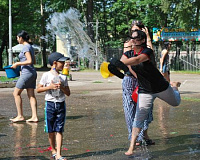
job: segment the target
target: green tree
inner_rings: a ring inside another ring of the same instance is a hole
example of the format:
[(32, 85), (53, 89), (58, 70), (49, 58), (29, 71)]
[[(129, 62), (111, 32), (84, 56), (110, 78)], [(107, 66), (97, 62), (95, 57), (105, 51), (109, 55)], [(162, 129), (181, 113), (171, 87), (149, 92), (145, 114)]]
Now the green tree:
[(0, 33), (0, 44), (1, 42), (0, 48), (1, 46), (0, 51), (0, 69), (2, 69), (3, 65), (2, 55), (6, 45), (7, 45), (8, 41), (8, 23), (9, 22), (4, 20), (6, 19), (8, 20), (8, 2), (5, 0), (0, 0), (0, 18), (1, 22)]
[[(31, 40), (37, 43), (39, 43), (39, 38), (36, 37), (42, 32), (38, 26), (40, 26), (40, 3), (37, 1), (32, 0), (28, 2), (26, 0), (22, 0), (20, 1), (12, 1), (12, 39), (13, 45), (17, 44), (16, 38), (16, 34), (21, 30), (25, 30), (30, 34), (31, 38)], [(1, 0), (0, 3), (0, 12), (1, 10), (0, 17), (1, 23), (2, 25), (0, 35), (1, 40), (0, 41), (1, 45), (0, 52), (0, 69), (2, 69), (3, 65), (2, 60), (2, 56), (3, 52), (7, 53), (8, 45), (8, 24), (9, 26), (8, 18), (9, 10), (8, 5), (8, 1), (6, 0)]]
[(167, 13), (168, 22), (167, 20), (167, 25), (168, 27), (181, 28), (188, 30), (189, 30), (194, 27), (199, 27), (199, 17), (200, 1), (196, 0), (183, 0), (179, 1), (169, 0), (162, 0), (161, 3), (161, 8), (166, 15)]
[[(123, 46), (123, 43), (126, 39), (128, 34), (130, 34), (129, 30), (131, 22), (134, 19), (140, 20), (152, 31), (153, 27), (161, 28), (164, 27), (183, 28), (189, 30), (193, 27), (199, 28), (199, 20), (200, 0), (112, 0), (108, 1), (104, 0), (70, 0), (66, 1), (56, 0), (43, 0), (37, 1), (31, 0), (27, 2), (26, 0), (22, 0), (18, 1), (12, 1), (13, 38), (13, 45), (17, 44), (15, 36), (19, 30), (23, 29), (28, 31), (34, 43), (38, 44), (42, 42), (43, 50), (43, 57), (46, 58), (45, 54), (46, 49), (45, 48), (50, 46), (55, 51), (55, 41), (50, 41), (46, 42), (41, 40), (40, 37), (47, 35), (45, 26), (48, 21), (51, 14), (55, 12), (62, 12), (67, 10), (71, 7), (78, 9), (82, 15), (81, 21), (87, 25), (87, 32), (93, 41), (95, 40), (95, 23), (98, 18), (99, 24), (98, 31), (98, 39), (103, 50), (108, 47), (114, 48)], [(0, 69), (2, 69), (2, 53), (7, 52), (8, 44), (8, 0), (0, 0), (0, 18), (1, 22), (0, 35)], [(43, 14), (41, 17), (41, 4), (43, 4)], [(47, 62), (43, 59), (44, 65), (45, 67)]]
[(107, 27), (110, 40), (106, 43), (108, 46), (117, 47), (122, 47), (122, 42), (126, 39), (128, 34), (129, 34), (128, 29), (132, 19), (138, 19), (137, 14), (138, 11), (137, 10), (136, 0), (117, 0), (117, 1), (112, 3), (108, 9), (107, 7), (107, 15), (108, 23), (107, 21), (108, 26)]

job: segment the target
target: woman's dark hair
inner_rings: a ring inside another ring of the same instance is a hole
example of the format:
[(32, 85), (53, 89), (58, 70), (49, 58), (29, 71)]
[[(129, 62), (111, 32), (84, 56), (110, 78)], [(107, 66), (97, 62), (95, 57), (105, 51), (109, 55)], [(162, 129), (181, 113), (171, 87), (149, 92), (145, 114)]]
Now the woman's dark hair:
[(171, 45), (171, 42), (164, 42), (163, 45), (163, 49), (168, 49), (169, 45)]
[[(142, 39), (146, 40), (141, 44), (142, 47), (147, 48), (147, 38), (146, 33), (140, 30), (135, 30), (131, 33), (137, 32), (137, 37), (133, 37), (139, 39), (140, 40), (144, 40)], [(131, 37), (132, 39), (134, 38), (132, 37)]]
[(17, 34), (18, 37), (22, 37), (23, 40), (29, 43), (30, 43), (29, 40), (30, 38), (27, 32), (23, 30), (21, 31)]
[(129, 35), (127, 36), (129, 38), (122, 43), (128, 43), (126, 42), (130, 41), (131, 38), (132, 37), (128, 36), (133, 33), (132, 28), (134, 26), (136, 26), (140, 28), (141, 31), (143, 27), (144, 28), (145, 27), (143, 23), (141, 21), (137, 20), (133, 20), (131, 24), (131, 26), (129, 30)]
[(143, 27), (144, 29), (144, 25), (141, 21), (137, 20), (133, 20), (131, 24), (131, 28), (134, 26), (136, 26), (140, 28), (142, 30)]

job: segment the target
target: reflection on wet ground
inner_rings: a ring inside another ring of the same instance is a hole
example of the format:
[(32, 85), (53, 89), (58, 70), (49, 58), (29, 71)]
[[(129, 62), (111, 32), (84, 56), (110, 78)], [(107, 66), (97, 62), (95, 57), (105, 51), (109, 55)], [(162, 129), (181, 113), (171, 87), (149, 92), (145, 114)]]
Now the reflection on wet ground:
[[(102, 80), (101, 84), (89, 82), (91, 87), (83, 86), (75, 86), (71, 87), (72, 93), (71, 97), (66, 100), (67, 106), (67, 119), (65, 127), (64, 138), (62, 150), (62, 154), (70, 160), (74, 159), (79, 160), (95, 160), (99, 159), (104, 160), (127, 160), (131, 159), (142, 160), (148, 160), (152, 159), (159, 160), (196, 160), (200, 159), (200, 108), (200, 96), (199, 92), (192, 95), (188, 94), (184, 91), (182, 103), (179, 107), (172, 107), (160, 100), (156, 99), (154, 106), (154, 121), (150, 124), (149, 133), (150, 137), (154, 140), (156, 144), (152, 146), (145, 146), (137, 147), (135, 155), (128, 157), (123, 154), (127, 149), (129, 144), (122, 106), (121, 82), (115, 79), (113, 83)], [(44, 94), (37, 94), (38, 106), (38, 112), (40, 121), (37, 123), (28, 123), (24, 122), (16, 123), (10, 123), (9, 118), (16, 115), (16, 111), (12, 95), (12, 90), (8, 90), (4, 93), (0, 92), (0, 160), (46, 160), (51, 159), (51, 154), (47, 135), (44, 131), (44, 123), (43, 125), (44, 115), (43, 111), (44, 103)], [(26, 94), (22, 95), (23, 100), (25, 117), (29, 119), (31, 112)], [(117, 89), (116, 82), (119, 86)], [(105, 91), (104, 95), (101, 91)], [(74, 84), (75, 82), (69, 82)]]

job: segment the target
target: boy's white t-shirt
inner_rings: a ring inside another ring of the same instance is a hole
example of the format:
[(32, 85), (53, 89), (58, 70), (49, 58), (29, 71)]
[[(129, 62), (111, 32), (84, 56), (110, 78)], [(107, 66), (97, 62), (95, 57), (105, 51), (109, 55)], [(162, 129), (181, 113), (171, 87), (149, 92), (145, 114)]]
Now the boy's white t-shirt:
[[(59, 95), (58, 97), (53, 97), (52, 94), (52, 90), (48, 90), (47, 92), (46, 90), (45, 99), (47, 101), (57, 102), (61, 102), (65, 101), (65, 97), (66, 98), (64, 93), (60, 90)], [(51, 72), (52, 71), (50, 71), (43, 73), (43, 74), (39, 83), (40, 84), (44, 86), (45, 87), (50, 85), (52, 80), (53, 80), (54, 76)], [(59, 74), (59, 78), (61, 82), (61, 85), (66, 86), (68, 86), (67, 76), (65, 75)]]

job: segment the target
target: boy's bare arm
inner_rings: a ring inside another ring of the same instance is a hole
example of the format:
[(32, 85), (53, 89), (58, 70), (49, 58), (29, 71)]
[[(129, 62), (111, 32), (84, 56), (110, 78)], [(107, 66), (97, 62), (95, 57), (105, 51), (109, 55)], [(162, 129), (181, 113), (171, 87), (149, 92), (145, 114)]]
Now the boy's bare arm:
[(62, 86), (61, 84), (60, 88), (63, 92), (65, 95), (70, 96), (70, 90), (69, 86)]
[(36, 90), (38, 94), (39, 93), (44, 92), (48, 90), (53, 89), (51, 85), (47, 86), (44, 86), (40, 84), (39, 83)]

